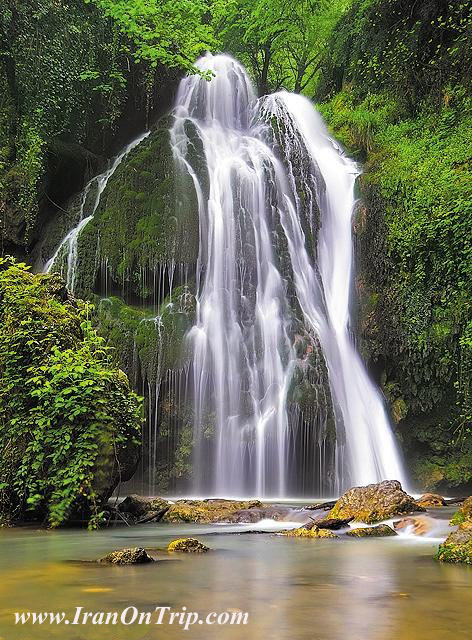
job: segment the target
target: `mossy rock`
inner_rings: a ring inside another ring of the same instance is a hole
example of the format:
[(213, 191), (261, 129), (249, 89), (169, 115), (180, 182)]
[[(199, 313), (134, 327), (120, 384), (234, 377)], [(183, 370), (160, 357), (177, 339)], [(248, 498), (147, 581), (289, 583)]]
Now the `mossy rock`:
[(172, 504), (161, 520), (164, 522), (175, 523), (181, 522), (210, 523), (224, 521), (237, 511), (263, 506), (259, 500), (246, 501), (220, 500), (180, 500)]
[(365, 537), (383, 537), (394, 536), (398, 535), (391, 527), (385, 524), (381, 524), (373, 527), (361, 527), (352, 529), (345, 534), (352, 537), (362, 538)]
[(432, 507), (439, 507), (445, 505), (445, 500), (441, 495), (437, 494), (430, 493), (426, 493), (416, 500), (416, 503), (420, 506), (425, 508)]
[(131, 494), (124, 499), (118, 506), (118, 510), (123, 513), (128, 513), (136, 517), (141, 517), (151, 512), (158, 512), (163, 511), (169, 507), (170, 503), (166, 500), (162, 498), (148, 498), (134, 494)]
[(154, 562), (154, 558), (150, 557), (144, 548), (124, 548), (119, 550), (115, 550), (99, 560), (98, 562), (119, 565), (123, 565), (146, 564)]
[(85, 228), (79, 239), (78, 290), (92, 291), (94, 287), (100, 262), (106, 260), (108, 275), (120, 288), (126, 283), (143, 299), (151, 298), (154, 293), (152, 283), (155, 276), (155, 269), (164, 264), (181, 264), (194, 265), (198, 257), (199, 233), (198, 202), (193, 182), (189, 175), (176, 170), (170, 139), (168, 118), (164, 118), (144, 141), (129, 153), (110, 178), (94, 217)]
[(284, 531), (280, 534), (289, 537), (312, 538), (339, 538), (339, 536), (331, 531), (326, 529), (319, 529), (314, 526), (310, 528), (300, 527), (296, 529)]
[(205, 545), (198, 540), (194, 538), (183, 538), (174, 540), (169, 544), (167, 550), (171, 552), (203, 553), (211, 550)]
[(458, 510), (453, 516), (450, 523), (452, 525), (459, 525), (468, 522), (472, 522), (472, 496), (464, 500), (461, 506)]
[(441, 544), (435, 557), (439, 561), (451, 563), (463, 563), (472, 565), (472, 521), (467, 521), (460, 525), (457, 531), (450, 534), (444, 543)]
[(418, 511), (425, 511), (423, 507), (418, 506), (414, 499), (403, 490), (399, 481), (391, 480), (365, 486), (352, 488), (343, 495), (328, 514), (328, 518), (348, 518), (352, 517), (357, 521), (371, 524), (385, 520), (393, 516)]

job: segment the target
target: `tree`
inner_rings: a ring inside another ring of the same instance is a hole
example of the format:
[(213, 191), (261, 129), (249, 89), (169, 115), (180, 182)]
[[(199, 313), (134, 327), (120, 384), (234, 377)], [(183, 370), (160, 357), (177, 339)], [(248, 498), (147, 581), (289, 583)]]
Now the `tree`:
[(283, 88), (300, 92), (307, 91), (316, 75), (325, 45), (338, 19), (350, 4), (351, 0), (301, 0), (296, 3), (285, 0), (216, 0), (213, 6), (213, 21), (216, 33), (220, 36), (223, 46), (239, 58), (251, 69), (260, 95)]
[(212, 49), (216, 44), (212, 34), (212, 29), (209, 23), (209, 8), (206, 0), (84, 0), (88, 2), (93, 1), (102, 11), (116, 23), (119, 28), (134, 44), (133, 54), (135, 59), (150, 62), (153, 67), (160, 63), (168, 67), (178, 67), (191, 72), (197, 71), (194, 64), (196, 58), (204, 51)]

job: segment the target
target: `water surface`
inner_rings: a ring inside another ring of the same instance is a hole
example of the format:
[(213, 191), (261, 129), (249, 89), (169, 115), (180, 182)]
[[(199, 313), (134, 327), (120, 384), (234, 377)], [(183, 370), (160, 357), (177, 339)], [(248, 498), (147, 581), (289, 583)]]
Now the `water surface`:
[[(48, 531), (23, 528), (0, 530), (0, 564), (2, 568), (0, 588), (0, 640), (144, 640), (192, 638), (203, 639), (342, 640), (451, 640), (470, 639), (472, 626), (472, 567), (441, 565), (432, 559), (439, 541), (399, 536), (395, 538), (362, 540), (314, 540), (292, 539), (269, 533), (230, 535), (226, 532), (254, 529), (256, 525), (172, 525), (153, 524), (130, 528), (117, 528), (94, 532), (72, 530)], [(203, 616), (210, 612), (249, 611), (249, 624), (245, 626), (194, 626), (187, 632), (174, 625), (142, 627), (138, 626), (15, 626), (13, 613), (17, 611), (65, 611), (72, 620), (76, 606), (82, 606), (85, 611), (120, 611), (132, 604), (142, 611), (153, 611), (156, 606), (170, 606), (175, 611), (185, 606)], [(164, 549), (171, 539), (190, 535), (199, 536), (213, 551), (209, 554), (178, 556), (174, 561), (163, 551), (157, 554), (164, 559), (152, 565), (129, 567), (104, 566), (88, 563), (116, 548), (135, 546)]]

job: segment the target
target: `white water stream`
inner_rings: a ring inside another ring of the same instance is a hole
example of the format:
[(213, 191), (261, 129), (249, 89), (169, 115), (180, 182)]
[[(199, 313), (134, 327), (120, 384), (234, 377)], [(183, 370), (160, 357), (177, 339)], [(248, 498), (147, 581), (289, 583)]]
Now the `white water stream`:
[[(226, 55), (207, 55), (198, 61), (198, 66), (215, 74), (210, 82), (196, 75), (182, 80), (178, 94), (171, 138), (177, 165), (191, 174), (198, 195), (200, 222), (200, 251), (197, 272), (197, 318), (189, 337), (193, 353), (195, 454), (194, 459), (195, 491), (226, 495), (287, 496), (288, 443), (291, 436), (287, 416), (287, 396), (295, 359), (290, 333), (293, 320), (286, 279), (282, 274), (278, 235), (282, 227), (296, 293), (306, 327), (318, 337), (326, 363), (336, 419), (337, 444), (335, 489), (393, 478), (404, 480), (401, 462), (380, 392), (371, 382), (349, 333), (349, 306), (353, 266), (351, 224), (354, 206), (354, 183), (359, 170), (328, 135), (325, 126), (309, 101), (298, 95), (281, 92), (257, 101), (250, 80), (240, 64)], [(194, 143), (187, 124), (191, 122), (203, 146), (207, 171), (199, 171), (189, 160), (188, 150)], [(315, 256), (309, 254), (302, 220), (309, 220), (313, 232), (318, 209), (321, 223)], [(214, 423), (216, 444), (210, 454), (204, 452), (207, 423)], [(300, 183), (306, 195), (300, 196)]]
[[(109, 167), (101, 174), (92, 178), (83, 189), (77, 224), (63, 238), (52, 256), (46, 263), (44, 267), (44, 272), (48, 273), (59, 269), (65, 278), (68, 289), (73, 293), (76, 288), (78, 256), (78, 241), (81, 233), (85, 226), (92, 220), (97, 209), (102, 195), (110, 178), (128, 153), (143, 141), (150, 133), (141, 134), (126, 146), (111, 162)], [(89, 194), (93, 195), (90, 203)]]

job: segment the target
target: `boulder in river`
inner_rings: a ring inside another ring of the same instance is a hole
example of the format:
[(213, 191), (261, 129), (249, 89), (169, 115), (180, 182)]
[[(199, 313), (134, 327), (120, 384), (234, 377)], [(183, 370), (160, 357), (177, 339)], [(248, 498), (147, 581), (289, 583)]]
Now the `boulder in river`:
[(288, 520), (291, 509), (290, 507), (280, 507), (269, 505), (268, 506), (252, 507), (245, 509), (240, 509), (229, 515), (224, 514), (221, 518), (226, 522), (235, 523), (255, 523), (267, 519), (278, 521)]
[(162, 498), (149, 498), (141, 496), (135, 494), (131, 494), (124, 499), (118, 506), (118, 511), (128, 514), (142, 521), (158, 520), (162, 517), (171, 504), (166, 500)]
[(206, 545), (202, 543), (198, 540), (194, 538), (183, 538), (174, 540), (168, 545), (167, 550), (170, 552), (180, 552), (201, 553), (206, 552), (210, 550)]
[(368, 537), (383, 537), (394, 536), (398, 535), (391, 527), (385, 524), (381, 524), (376, 526), (370, 527), (364, 527), (354, 528), (346, 532), (346, 535), (359, 538)]
[(294, 529), (281, 532), (281, 535), (292, 537), (315, 538), (339, 538), (339, 536), (331, 531), (327, 529), (320, 529), (315, 526), (310, 527), (312, 528), (301, 527)]
[(445, 541), (439, 547), (436, 557), (440, 561), (452, 563), (461, 563), (472, 564), (472, 496), (465, 500), (463, 504), (451, 520), (451, 524), (459, 524), (458, 529), (449, 535)]
[(144, 548), (124, 548), (119, 550), (115, 550), (99, 560), (100, 563), (106, 563), (118, 565), (124, 565), (145, 564), (154, 562), (154, 558), (150, 557)]
[(468, 521), (472, 521), (472, 495), (471, 497), (466, 498), (461, 506), (455, 514), (451, 523), (454, 524), (461, 524)]
[(460, 524), (458, 530), (450, 534), (444, 542), (439, 547), (436, 558), (443, 562), (472, 564), (472, 521)]
[(237, 511), (255, 508), (260, 508), (264, 506), (259, 500), (243, 501), (219, 499), (210, 499), (208, 500), (179, 500), (172, 504), (163, 516), (162, 521), (172, 523), (186, 522), (201, 523), (209, 523), (225, 521), (229, 521), (230, 517)]
[(331, 518), (354, 518), (354, 520), (372, 524), (388, 519), (394, 516), (419, 511), (426, 511), (423, 507), (418, 506), (413, 497), (404, 492), (399, 481), (391, 480), (365, 486), (351, 488), (341, 496), (327, 516)]
[(312, 521), (312, 523), (305, 525), (306, 528), (310, 528), (310, 526), (314, 526), (320, 529), (325, 529), (336, 530), (347, 527), (350, 522), (355, 518), (352, 517), (343, 519), (335, 518), (320, 518)]
[(441, 495), (437, 494), (430, 493), (426, 493), (416, 500), (416, 503), (421, 507), (426, 507), (424, 508), (433, 507), (438, 507), (446, 505), (445, 499)]

